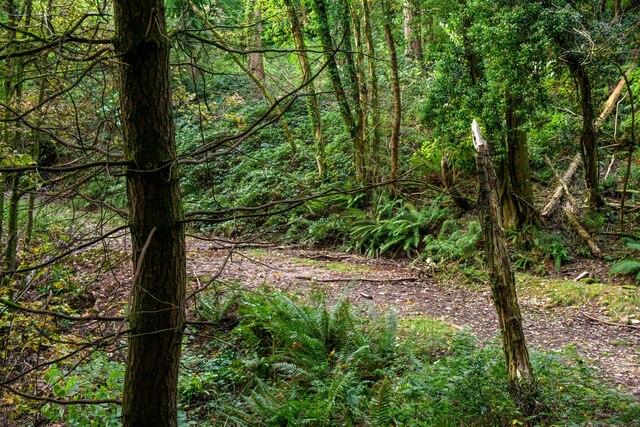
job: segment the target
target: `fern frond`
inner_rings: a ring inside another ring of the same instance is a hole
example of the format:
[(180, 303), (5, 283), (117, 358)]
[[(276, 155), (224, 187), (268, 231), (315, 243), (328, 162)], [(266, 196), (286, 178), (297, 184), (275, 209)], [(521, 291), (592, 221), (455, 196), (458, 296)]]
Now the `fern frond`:
[(611, 271), (610, 269), (611, 274), (631, 274), (635, 273), (640, 272), (640, 260), (627, 259), (629, 260), (624, 260), (617, 263), (612, 266)]

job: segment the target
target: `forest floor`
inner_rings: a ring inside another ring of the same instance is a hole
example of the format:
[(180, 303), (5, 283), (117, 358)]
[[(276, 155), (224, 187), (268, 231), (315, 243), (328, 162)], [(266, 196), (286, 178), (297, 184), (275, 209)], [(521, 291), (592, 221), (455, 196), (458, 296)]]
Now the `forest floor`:
[[(219, 274), (218, 279), (226, 283), (240, 282), (250, 289), (264, 285), (288, 292), (306, 294), (321, 290), (336, 298), (346, 292), (351, 302), (358, 307), (372, 306), (382, 310), (393, 307), (400, 316), (425, 316), (440, 319), (459, 328), (467, 330), (484, 342), (495, 340), (499, 331), (496, 314), (491, 299), (489, 290), (473, 291), (459, 285), (456, 278), (444, 278), (422, 265), (412, 265), (410, 261), (366, 258), (358, 255), (334, 251), (279, 248), (252, 248), (237, 250), (229, 257), (229, 249), (219, 249), (209, 242), (190, 240), (188, 247), (187, 275), (199, 280), (190, 286), (202, 285), (209, 279)], [(526, 337), (529, 346), (547, 353), (572, 349), (585, 361), (594, 365), (611, 384), (633, 394), (640, 399), (640, 330), (637, 325), (628, 325), (607, 319), (598, 305), (583, 307), (550, 305), (544, 298), (520, 296), (520, 300)], [(600, 278), (605, 277), (605, 269), (592, 264), (588, 267)], [(585, 266), (565, 272), (567, 280), (576, 276)]]

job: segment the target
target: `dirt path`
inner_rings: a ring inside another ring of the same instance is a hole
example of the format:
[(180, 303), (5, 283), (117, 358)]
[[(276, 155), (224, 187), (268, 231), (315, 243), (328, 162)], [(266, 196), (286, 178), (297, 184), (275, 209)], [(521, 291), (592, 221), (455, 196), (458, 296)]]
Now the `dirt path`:
[[(429, 276), (428, 272), (415, 270), (407, 262), (369, 259), (359, 256), (335, 252), (279, 249), (239, 250), (229, 259), (227, 250), (215, 249), (205, 242), (190, 242), (188, 256), (188, 275), (201, 277), (214, 276), (227, 261), (219, 279), (225, 281), (239, 281), (251, 287), (267, 285), (288, 291), (308, 291), (323, 289), (335, 296), (342, 293), (349, 284), (349, 297), (355, 304), (371, 304), (379, 308), (395, 307), (399, 315), (424, 315), (441, 319), (462, 328), (467, 328), (480, 339), (487, 340), (494, 338), (498, 332), (497, 320), (489, 292), (475, 292), (444, 286)], [(541, 307), (532, 301), (521, 300), (526, 337), (530, 346), (549, 352), (573, 346), (581, 357), (594, 361), (603, 374), (613, 384), (627, 390), (640, 398), (640, 330), (612, 326), (590, 320), (574, 309)]]

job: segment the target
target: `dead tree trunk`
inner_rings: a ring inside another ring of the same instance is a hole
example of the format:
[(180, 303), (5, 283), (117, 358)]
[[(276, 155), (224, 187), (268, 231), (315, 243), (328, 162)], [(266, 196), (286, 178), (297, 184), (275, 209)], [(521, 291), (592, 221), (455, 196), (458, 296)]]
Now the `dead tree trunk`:
[(473, 143), (477, 153), (477, 165), (480, 184), (477, 203), (485, 241), (485, 250), (493, 300), (498, 316), (507, 368), (510, 391), (515, 401), (526, 416), (536, 415), (538, 411), (537, 388), (530, 362), (522, 325), (522, 319), (516, 293), (514, 275), (512, 271), (499, 208), (497, 191), (497, 179), (492, 166), (490, 150), (487, 142), (483, 139), (477, 123), (474, 119), (472, 126)]

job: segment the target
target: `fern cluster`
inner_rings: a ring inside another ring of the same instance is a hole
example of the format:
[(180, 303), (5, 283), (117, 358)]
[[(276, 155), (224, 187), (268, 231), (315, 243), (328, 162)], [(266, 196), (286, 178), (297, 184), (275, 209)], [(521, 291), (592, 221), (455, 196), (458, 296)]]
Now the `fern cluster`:
[(318, 297), (313, 305), (304, 305), (283, 294), (276, 293), (269, 297), (269, 307), (251, 303), (243, 307), (243, 318), (252, 320), (239, 326), (235, 332), (244, 343), (253, 342), (253, 358), (245, 365), (255, 377), (251, 392), (244, 396), (241, 404), (226, 405), (225, 412), (236, 425), (351, 425), (374, 419), (389, 419), (390, 415), (383, 412), (389, 408), (386, 380), (382, 372), (395, 360), (396, 324), (393, 314), (379, 327), (365, 332), (360, 321), (356, 321), (349, 303), (344, 297), (330, 308), (324, 297)]
[[(635, 275), (635, 280), (640, 280), (640, 257), (635, 258), (628, 258), (618, 262), (613, 265), (611, 269), (611, 274)], [(633, 251), (640, 252), (640, 242), (630, 239), (626, 238), (622, 240), (625, 242), (627, 248)]]
[(354, 223), (350, 236), (352, 240), (354, 249), (372, 257), (384, 254), (398, 255), (402, 254), (409, 255), (422, 252), (424, 236), (437, 230), (442, 221), (447, 214), (446, 208), (442, 207), (437, 200), (424, 209), (418, 209), (414, 206), (401, 200), (395, 200), (379, 204), (373, 217), (362, 214)]
[(442, 225), (440, 231), (437, 236), (428, 235), (424, 237), (424, 254), (436, 261), (449, 260), (457, 260), (469, 255), (474, 252), (481, 237), (481, 225), (476, 221), (471, 221), (468, 225), (466, 230), (462, 229), (456, 220), (445, 220)]

